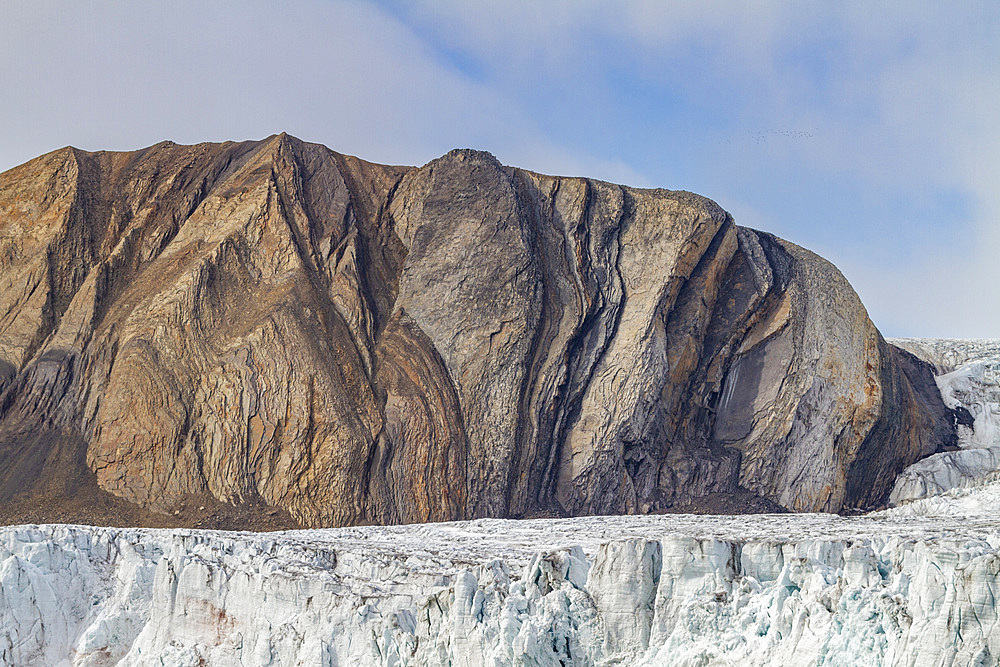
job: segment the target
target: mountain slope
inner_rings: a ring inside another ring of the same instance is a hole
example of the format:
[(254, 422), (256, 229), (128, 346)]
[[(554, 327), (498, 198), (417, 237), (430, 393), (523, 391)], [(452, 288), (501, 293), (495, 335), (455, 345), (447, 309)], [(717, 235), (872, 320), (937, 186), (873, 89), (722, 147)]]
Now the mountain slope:
[(131, 153), (91, 153), (63, 148), (0, 176), (0, 498), (70, 497), (89, 483), (131, 506), (168, 514), (199, 500), (280, 510), (305, 526), (416, 522), (495, 516), (649, 512), (684, 506), (712, 494), (753, 494), (791, 509), (832, 511), (882, 503), (902, 467), (954, 444), (954, 432), (927, 365), (884, 342), (842, 274), (820, 257), (771, 235), (739, 227), (716, 203), (686, 192), (634, 189), (586, 179), (549, 177), (500, 165), (489, 153), (457, 150), (418, 169), (375, 165), (281, 134), (260, 142), (181, 146), (165, 143)]

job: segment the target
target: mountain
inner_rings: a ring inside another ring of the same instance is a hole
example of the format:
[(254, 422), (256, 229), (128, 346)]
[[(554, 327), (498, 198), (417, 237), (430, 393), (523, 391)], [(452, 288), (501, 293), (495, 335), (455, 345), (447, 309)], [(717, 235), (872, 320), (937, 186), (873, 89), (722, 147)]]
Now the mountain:
[(682, 509), (838, 511), (884, 504), (899, 471), (920, 459), (956, 446), (954, 415), (939, 395), (930, 365), (884, 341), (843, 275), (821, 257), (769, 234), (740, 227), (715, 202), (687, 192), (630, 188), (587, 179), (546, 176), (502, 165), (488, 153), (458, 149), (420, 168), (376, 165), (280, 134), (263, 141), (183, 146), (165, 142), (140, 151), (113, 153), (62, 148), (0, 175), (0, 494), (7, 522), (60, 520), (229, 527), (336, 526), (507, 517), (661, 512)]

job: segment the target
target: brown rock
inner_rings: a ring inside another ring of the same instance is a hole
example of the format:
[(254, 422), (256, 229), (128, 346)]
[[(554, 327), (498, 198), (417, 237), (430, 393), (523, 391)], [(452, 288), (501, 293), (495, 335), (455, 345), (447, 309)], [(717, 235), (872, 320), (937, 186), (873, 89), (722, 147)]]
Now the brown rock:
[(750, 497), (796, 510), (832, 510), (882, 502), (898, 469), (948, 443), (919, 361), (902, 358), (882, 340), (847, 281), (825, 260), (767, 234), (739, 228), (716, 203), (689, 193), (628, 188), (584, 179), (548, 177), (502, 166), (486, 152), (455, 151), (419, 169), (373, 165), (281, 134), (261, 142), (179, 146), (167, 142), (135, 153), (90, 153), (66, 148), (0, 174), (0, 498), (27, 498), (54, 478), (87, 479), (131, 504), (167, 513), (204, 496), (232, 506), (280, 509), (307, 526), (415, 522), (487, 516), (661, 511), (706, 498)]

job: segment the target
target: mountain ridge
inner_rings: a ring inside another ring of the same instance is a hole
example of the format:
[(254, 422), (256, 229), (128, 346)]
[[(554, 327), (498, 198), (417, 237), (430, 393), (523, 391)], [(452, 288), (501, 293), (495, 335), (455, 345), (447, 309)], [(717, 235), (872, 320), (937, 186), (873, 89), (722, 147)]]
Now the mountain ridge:
[(953, 446), (955, 435), (928, 368), (885, 343), (840, 271), (816, 255), (766, 233), (739, 227), (716, 202), (684, 191), (630, 188), (589, 179), (548, 176), (502, 165), (490, 154), (459, 148), (419, 168), (377, 165), (281, 134), (259, 142), (181, 145), (165, 142), (134, 152), (55, 151), (0, 175), (0, 428), (0, 497), (31, 496), (53, 458), (87, 468), (99, 488), (134, 506), (169, 516), (190, 498), (277, 509), (303, 525), (412, 522), (482, 517), (667, 511), (716, 494), (750, 494), (795, 510), (837, 510), (883, 503), (897, 473), (915, 460)]

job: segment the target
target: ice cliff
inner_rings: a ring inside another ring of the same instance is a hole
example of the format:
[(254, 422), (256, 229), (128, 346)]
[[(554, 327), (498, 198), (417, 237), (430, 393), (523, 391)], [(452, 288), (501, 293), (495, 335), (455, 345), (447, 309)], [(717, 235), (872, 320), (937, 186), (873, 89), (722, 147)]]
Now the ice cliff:
[(937, 373), (936, 380), (945, 405), (953, 410), (960, 450), (932, 455), (906, 468), (898, 478), (890, 496), (890, 503), (895, 505), (940, 494), (950, 490), (979, 486), (1000, 477), (1000, 339), (896, 339), (889, 341), (930, 363)]
[(994, 665), (1000, 655), (997, 607), (1000, 533), (994, 518), (971, 515), (959, 525), (951, 515), (956, 507), (939, 505), (918, 516), (886, 514), (848, 519), (831, 515), (761, 515), (749, 517), (637, 516), (518, 521), (491, 520), (392, 527), (363, 527), (266, 534), (20, 525), (0, 530), (0, 663), (7, 665), (567, 665), (771, 665)]

